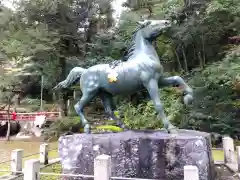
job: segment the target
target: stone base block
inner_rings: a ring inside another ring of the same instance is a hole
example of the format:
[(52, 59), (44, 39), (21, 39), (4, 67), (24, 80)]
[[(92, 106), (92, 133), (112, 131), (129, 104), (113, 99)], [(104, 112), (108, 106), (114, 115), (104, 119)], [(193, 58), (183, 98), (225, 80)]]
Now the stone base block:
[(142, 130), (133, 130), (116, 133), (92, 134), (78, 134), (63, 136), (59, 138), (59, 152), (64, 173), (88, 174), (89, 175), (93, 174), (94, 164), (94, 158), (101, 154), (107, 154), (111, 156), (112, 160), (112, 176), (138, 178), (143, 178), (165, 180), (183, 180), (183, 170), (185, 165), (195, 165), (199, 168), (200, 180), (214, 180), (215, 177), (214, 164), (211, 151), (211, 143), (210, 134), (203, 132), (188, 130), (179, 130), (179, 134), (169, 134), (164, 131)]

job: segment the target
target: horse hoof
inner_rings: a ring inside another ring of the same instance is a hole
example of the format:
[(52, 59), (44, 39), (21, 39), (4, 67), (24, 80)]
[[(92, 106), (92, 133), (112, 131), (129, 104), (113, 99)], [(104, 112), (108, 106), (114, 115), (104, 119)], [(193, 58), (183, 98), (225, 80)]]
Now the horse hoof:
[(168, 134), (177, 134), (178, 133), (177, 129), (168, 129)]
[(124, 130), (124, 131), (128, 130), (125, 126), (124, 124), (118, 124), (117, 126)]
[(178, 133), (178, 129), (175, 127), (176, 126), (170, 125), (167, 130), (169, 134), (177, 134)]
[(122, 129), (125, 131), (126, 131), (130, 130), (128, 128), (124, 126)]

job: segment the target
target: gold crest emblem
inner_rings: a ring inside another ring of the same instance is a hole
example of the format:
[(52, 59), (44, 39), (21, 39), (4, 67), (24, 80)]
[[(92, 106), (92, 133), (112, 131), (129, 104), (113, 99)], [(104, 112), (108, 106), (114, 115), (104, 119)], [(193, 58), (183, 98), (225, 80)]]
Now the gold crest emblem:
[(110, 72), (108, 75), (108, 79), (110, 83), (118, 81), (117, 80), (117, 78), (118, 74), (114, 71)]

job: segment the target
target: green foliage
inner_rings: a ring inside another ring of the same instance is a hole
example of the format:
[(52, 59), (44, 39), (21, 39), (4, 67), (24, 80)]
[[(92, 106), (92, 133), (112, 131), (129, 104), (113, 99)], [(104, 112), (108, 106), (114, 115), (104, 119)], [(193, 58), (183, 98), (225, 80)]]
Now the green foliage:
[(203, 76), (204, 77), (196, 76), (194, 77), (198, 78), (198, 77), (202, 78), (198, 80), (193, 78), (192, 82), (205, 83), (207, 83), (209, 86), (213, 84), (216, 84), (223, 87), (233, 88), (235, 82), (239, 81), (240, 65), (240, 56), (239, 54), (240, 46), (236, 46), (228, 51), (226, 55), (226, 56), (222, 61), (213, 63), (206, 68), (201, 72), (200, 72)]
[[(239, 126), (237, 125), (239, 121), (239, 116), (237, 119), (237, 112), (240, 107), (239, 101), (237, 98), (237, 92), (234, 88), (236, 83), (240, 81), (240, 65), (239, 46), (236, 46), (228, 52), (223, 61), (213, 63), (204, 69), (203, 71), (196, 69), (187, 82), (194, 88), (194, 102), (189, 108), (182, 104), (182, 98), (176, 89), (172, 88), (165, 88), (160, 90), (160, 94), (164, 107), (164, 109), (168, 117), (173, 124), (180, 128), (195, 129), (210, 132), (215, 132), (223, 134), (239, 135)], [(162, 127), (161, 121), (157, 119), (154, 107), (151, 101), (146, 101), (135, 106), (130, 103), (123, 102), (118, 111), (123, 112), (122, 116), (125, 124), (132, 129), (157, 129)]]
[[(135, 26), (135, 22), (141, 19), (156, 19), (169, 18), (173, 20), (173, 25), (169, 32), (162, 35), (157, 42), (159, 56), (166, 60), (174, 61), (174, 67), (171, 69), (182, 70), (188, 72), (192, 69), (200, 66), (202, 69), (206, 64), (214, 62), (222, 57), (223, 53), (222, 46), (228, 42), (228, 37), (231, 36), (238, 35), (240, 27), (239, 28), (240, 20), (239, 16), (240, 12), (240, 1), (237, 0), (231, 1), (214, 0), (209, 3), (205, 1), (201, 1), (197, 3), (193, 1), (188, 4), (183, 4), (184, 1), (179, 0), (167, 1), (159, 1), (159, 3), (151, 4), (146, 7), (141, 5), (142, 1), (137, 2), (133, 0), (132, 5), (129, 1), (127, 6), (133, 9), (123, 14), (120, 21), (120, 28), (123, 38), (128, 38), (132, 30)], [(151, 15), (146, 17), (148, 6), (151, 6)], [(134, 7), (139, 5), (139, 8)]]
[(44, 129), (44, 131), (43, 136), (47, 139), (51, 140), (59, 137), (63, 134), (68, 132), (72, 132), (76, 133), (80, 132), (81, 127), (82, 129), (79, 119), (79, 117), (65, 117), (53, 122), (49, 127)]
[[(45, 167), (41, 169), (43, 172), (48, 173), (54, 173), (59, 174), (63, 173), (62, 170), (62, 166), (60, 162), (56, 163), (55, 163)], [(52, 176), (44, 175), (45, 176), (40, 176), (40, 180), (57, 180), (58, 178), (56, 176)]]
[(122, 55), (125, 44), (121, 37), (116, 33), (102, 32), (100, 32), (93, 37), (94, 44), (91, 44), (90, 48), (89, 46), (89, 52), (85, 62), (84, 61), (84, 66), (88, 66), (86, 67), (92, 66), (96, 64), (103, 63), (108, 63), (114, 60), (119, 59)]
[[(167, 1), (156, 3), (152, 8), (152, 15), (147, 17), (148, 11), (143, 11), (149, 7), (139, 5), (136, 1), (128, 1), (126, 4), (131, 10), (122, 15), (119, 28), (120, 34), (124, 39), (128, 39), (135, 26), (135, 22), (142, 19), (143, 17), (151, 19), (159, 19), (164, 18), (163, 14), (172, 19), (175, 24), (169, 31), (161, 36), (157, 41), (157, 52), (164, 60), (173, 61), (173, 65), (172, 70), (183, 70), (188, 73), (189, 78), (188, 82), (194, 89), (195, 95), (195, 100), (192, 106), (188, 108), (182, 105), (181, 98), (173, 92), (171, 93), (165, 89), (160, 91), (166, 113), (174, 124), (181, 128), (196, 129), (206, 131), (211, 131), (230, 134), (239, 134), (239, 127), (235, 124), (240, 120), (237, 116), (237, 112), (239, 108), (239, 102), (237, 98), (239, 91), (237, 92), (235, 87), (239, 82), (239, 55), (239, 45), (230, 49), (226, 45), (228, 42), (228, 37), (239, 35), (240, 1), (236, 0), (232, 1), (218, 0), (214, 0), (208, 3), (202, 1), (197, 4), (192, 3), (184, 6), (182, 1), (177, 0), (175, 1)], [(161, 128), (161, 123), (156, 118), (155, 112), (151, 102), (144, 102), (135, 107), (131, 103), (122, 105), (120, 109), (123, 113), (124, 121), (129, 127), (138, 129), (145, 128)]]
[(14, 77), (14, 73), (8, 72), (8, 74), (5, 70), (1, 69), (0, 74), (0, 101), (1, 105), (8, 105), (10, 109), (10, 107), (13, 103), (14, 105), (14, 99), (15, 95), (14, 90), (17, 90), (20, 84), (19, 81), (20, 80), (16, 77)]
[(92, 131), (97, 132), (104, 132), (108, 131), (113, 132), (119, 132), (123, 131), (120, 127), (109, 125), (103, 125), (99, 126), (96, 126), (94, 130)]
[[(128, 8), (121, 16), (119, 27), (113, 27), (114, 23), (112, 15), (111, 0), (73, 1), (66, 0), (52, 1), (48, 0), (40, 1), (36, 0), (26, 1), (22, 0), (17, 3), (17, 10), (13, 11), (1, 5), (0, 18), (0, 59), (2, 63), (21, 69), (16, 74), (15, 70), (12, 74), (1, 73), (1, 87), (12, 87), (23, 80), (15, 77), (36, 74), (40, 84), (40, 75), (44, 75), (44, 87), (50, 89), (60, 80), (64, 79), (71, 68), (78, 65), (88, 67), (100, 63), (107, 63), (113, 60), (121, 58), (138, 20), (170, 18), (174, 24), (168, 32), (163, 33), (156, 42), (157, 50), (162, 62), (165, 60), (171, 63), (171, 74), (187, 73), (190, 78), (188, 82), (195, 89), (195, 101), (189, 109), (182, 105), (181, 97), (174, 88), (166, 88), (159, 91), (166, 113), (174, 124), (181, 128), (188, 128), (232, 134), (239, 133), (237, 123), (240, 119), (236, 117), (236, 113), (239, 108), (239, 102), (236, 97), (238, 93), (235, 87), (239, 82), (239, 45), (230, 49), (226, 45), (230, 36), (240, 35), (240, 0), (213, 0), (208, 2), (203, 0), (198, 2), (177, 0), (164, 1), (129, 0), (123, 5)], [(119, 109), (123, 114), (124, 121), (127, 126), (134, 129), (148, 128), (153, 129), (162, 128), (161, 121), (157, 120), (152, 102), (145, 101), (136, 106), (129, 103), (122, 103)], [(51, 125), (49, 133), (55, 136), (72, 129), (69, 127), (76, 127), (76, 132), (79, 132), (79, 118), (70, 117), (61, 120)], [(98, 130), (104, 130), (119, 131), (113, 127), (98, 127)], [(183, 4), (189, 2), (191, 4)]]
[[(93, 52), (96, 48), (93, 37), (102, 29), (107, 29), (113, 25), (112, 12), (110, 4), (111, 0), (100, 1), (100, 0), (87, 1), (83, 0), (79, 1), (67, 1), (69, 0), (51, 1), (48, 0), (42, 1), (35, 0), (29, 1), (20, 0), (15, 2), (17, 4), (15, 12), (2, 6), (2, 10), (0, 14), (1, 19), (0, 23), (1, 29), (0, 41), (1, 53), (5, 54), (8, 58), (7, 61), (12, 61), (22, 70), (18, 75), (44, 75), (45, 79), (45, 88), (50, 88), (56, 84), (59, 80), (62, 80), (73, 66), (90, 58), (89, 55), (93, 58), (92, 54), (97, 54)], [(100, 44), (98, 40), (97, 47), (101, 47), (101, 43), (104, 44), (102, 40)], [(112, 52), (108, 50), (104, 52)], [(99, 50), (104, 48), (98, 48)]]
[[(123, 121), (126, 126), (131, 129), (152, 129), (156, 128), (160, 126), (160, 122), (157, 120), (156, 119), (154, 115), (154, 111), (151, 109), (153, 108), (151, 104), (149, 103), (140, 104), (137, 106), (136, 107), (134, 106), (130, 103), (128, 103), (128, 104), (120, 106), (119, 109), (120, 112), (123, 112)], [(149, 111), (150, 110), (152, 111)]]
[[(22, 105), (35, 105), (40, 106), (40, 102), (41, 103), (39, 99), (38, 99), (24, 98), (21, 102)], [(43, 103), (47, 103), (45, 102), (43, 101)]]
[(196, 99), (192, 111), (192, 118), (198, 119), (201, 122), (199, 127), (202, 129), (207, 129), (211, 131), (230, 134), (239, 134), (239, 130), (238, 123), (237, 112), (240, 107), (238, 101), (237, 96), (237, 92), (234, 88), (235, 84), (239, 82), (240, 66), (240, 55), (236, 56), (239, 51), (239, 45), (238, 47), (229, 52), (223, 60), (224, 61), (214, 63), (208, 66), (205, 70), (201, 72), (197, 72), (194, 76), (189, 82), (193, 87), (194, 85), (196, 93)]
[[(155, 109), (153, 105), (152, 101), (148, 100), (140, 104), (136, 106), (135, 106), (130, 103), (123, 102), (119, 108), (119, 112), (123, 113), (122, 115), (124, 123), (126, 124), (126, 126), (132, 129), (155, 129), (162, 128), (162, 125), (161, 120), (158, 119), (156, 113)], [(176, 89), (172, 88), (165, 88), (159, 90), (160, 95), (162, 101), (164, 105), (164, 109), (166, 113), (169, 117), (170, 121), (174, 124), (181, 127), (186, 122), (182, 122), (180, 118), (183, 110), (183, 106), (181, 102), (181, 98), (178, 93)]]
[[(72, 117), (64, 117), (57, 121), (54, 121), (51, 125), (50, 123), (50, 127), (45, 128), (44, 131), (43, 135), (46, 139), (50, 140), (54, 140), (58, 138), (65, 133), (71, 132), (74, 133), (83, 133), (83, 128), (80, 121), (78, 116), (74, 116)], [(104, 121), (104, 123), (105, 125), (92, 126), (92, 131), (93, 133), (108, 132), (120, 132), (123, 130), (117, 126), (111, 125), (111, 122)]]

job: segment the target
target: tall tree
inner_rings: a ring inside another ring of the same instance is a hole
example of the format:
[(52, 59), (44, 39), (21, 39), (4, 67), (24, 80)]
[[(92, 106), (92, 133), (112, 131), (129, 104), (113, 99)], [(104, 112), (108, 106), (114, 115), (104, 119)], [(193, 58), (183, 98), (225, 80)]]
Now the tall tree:
[(75, 65), (86, 60), (93, 45), (92, 39), (100, 30), (109, 28), (113, 25), (111, 0), (92, 0), (88, 1), (82, 0), (78, 1), (70, 0), (53, 0), (55, 1), (46, 0), (40, 1), (36, 0), (28, 1), (22, 0), (20, 1), (16, 1), (17, 6), (15, 12), (5, 8), (0, 15), (2, 18), (3, 16), (0, 26), (4, 27), (0, 36), (1, 40), (0, 45), (2, 53), (7, 55), (9, 61), (12, 61), (16, 67), (21, 67), (21, 74), (38, 74), (37, 81), (40, 82), (40, 75), (44, 75), (45, 83), (45, 87), (51, 88), (59, 81), (65, 78), (70, 68)]

